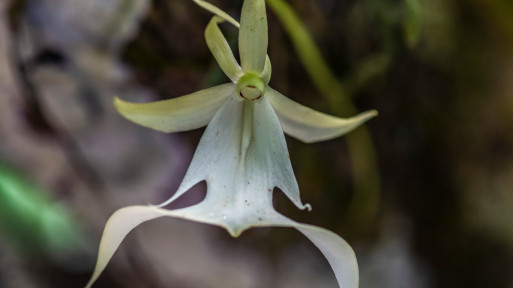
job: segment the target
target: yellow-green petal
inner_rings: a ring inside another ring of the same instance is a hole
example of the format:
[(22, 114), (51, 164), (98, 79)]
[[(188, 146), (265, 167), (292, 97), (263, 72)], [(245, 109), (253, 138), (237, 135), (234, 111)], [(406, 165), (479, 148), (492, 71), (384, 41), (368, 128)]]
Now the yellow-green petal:
[[(227, 13), (215, 6), (207, 2), (199, 0), (195, 0), (193, 1), (199, 5), (199, 6), (216, 15), (235, 26), (235, 27), (240, 28), (240, 24), (233, 18), (227, 14)], [(264, 69), (260, 75), (266, 85), (270, 82), (272, 69), (270, 60), (268, 55), (266, 55), (265, 63), (264, 65)]]
[(207, 45), (219, 65), (225, 74), (235, 83), (243, 76), (242, 70), (234, 56), (230, 47), (223, 34), (217, 25), (225, 20), (218, 16), (214, 16), (208, 25), (205, 31), (205, 37)]
[(268, 36), (267, 19), (264, 0), (245, 0), (243, 4), (240, 23), (239, 40), (239, 49), (241, 61), (241, 65), (244, 72), (255, 72), (259, 75), (264, 69), (268, 43)]
[(270, 59), (268, 55), (266, 57), (266, 61), (265, 63), (263, 72), (260, 75), (260, 76), (265, 84), (266, 85), (268, 85), (270, 81), (272, 73), (272, 67)]
[(306, 143), (311, 143), (335, 138), (343, 135), (353, 130), (378, 114), (376, 110), (371, 110), (350, 118), (343, 119), (316, 111), (293, 101), (270, 87), (267, 87), (265, 95), (275, 110), (281, 123), (283, 129), (285, 133)]
[(235, 84), (228, 83), (203, 90), (187, 95), (172, 99), (146, 103), (133, 103), (124, 101), (116, 97), (114, 103), (119, 113), (129, 120), (143, 126), (167, 133), (174, 132), (185, 131), (200, 128), (207, 125), (221, 105), (224, 103), (227, 98), (235, 93)]
[(208, 11), (222, 18), (238, 28), (240, 27), (239, 23), (233, 18), (225, 12), (219, 8), (212, 4), (205, 1), (199, 0), (193, 0), (196, 4)]

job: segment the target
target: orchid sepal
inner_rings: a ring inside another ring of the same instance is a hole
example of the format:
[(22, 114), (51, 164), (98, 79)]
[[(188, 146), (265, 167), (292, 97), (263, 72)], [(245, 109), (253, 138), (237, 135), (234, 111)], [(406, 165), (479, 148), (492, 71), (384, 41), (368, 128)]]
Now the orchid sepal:
[(114, 100), (114, 105), (120, 114), (129, 120), (143, 126), (167, 133), (192, 130), (203, 127), (207, 125), (221, 105), (225, 102), (227, 98), (235, 93), (235, 88), (232, 83), (228, 83), (206, 89), (187, 95), (167, 100), (158, 101), (147, 103), (135, 103), (124, 101), (116, 97)]
[(267, 19), (265, 5), (265, 1), (261, 0), (245, 0), (243, 3), (241, 16), (239, 36), (239, 50), (242, 68), (245, 73), (250, 72), (260, 74), (264, 69), (268, 43), (268, 34)]
[(374, 110), (370, 110), (350, 118), (344, 119), (313, 110), (294, 101), (283, 95), (270, 87), (266, 88), (266, 96), (276, 112), (281, 123), (283, 129), (286, 134), (306, 143), (312, 143), (336, 138), (352, 131), (370, 119), (375, 117), (379, 114)]

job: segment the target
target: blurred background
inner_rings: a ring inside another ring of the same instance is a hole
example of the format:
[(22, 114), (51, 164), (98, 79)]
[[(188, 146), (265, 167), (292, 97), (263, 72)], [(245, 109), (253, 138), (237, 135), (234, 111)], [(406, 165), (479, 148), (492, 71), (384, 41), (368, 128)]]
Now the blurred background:
[[(344, 138), (308, 145), (287, 137), (292, 162), (304, 201), (314, 206), (312, 212), (298, 211), (279, 191), (275, 191), (275, 208), (293, 219), (327, 228), (341, 235), (353, 246), (360, 262), (361, 288), (513, 287), (513, 2), (503, 0), (268, 0), (269, 53), (273, 66), (272, 87), (294, 100), (327, 113), (345, 117), (376, 108), (381, 115)], [(170, 197), (176, 190), (188, 166), (203, 129), (168, 135), (135, 125), (119, 116), (111, 103), (114, 96), (141, 102), (175, 97), (228, 81), (210, 54), (202, 35), (211, 15), (188, 0), (0, 0), (0, 284), (1, 288), (60, 287), (83, 287), (91, 275), (102, 231), (108, 217), (117, 209), (126, 205), (157, 203)], [(220, 228), (174, 219), (159, 219), (140, 226), (128, 236), (94, 287), (337, 287), (334, 275), (320, 252), (303, 235), (289, 229), (252, 229), (235, 240)], [(205, 196), (205, 184), (198, 184), (172, 207), (195, 204)], [(211, 0), (238, 20), (242, 0)], [(221, 26), (229, 42), (236, 48), (237, 30), (225, 23)], [(305, 30), (311, 38), (296, 37)]]

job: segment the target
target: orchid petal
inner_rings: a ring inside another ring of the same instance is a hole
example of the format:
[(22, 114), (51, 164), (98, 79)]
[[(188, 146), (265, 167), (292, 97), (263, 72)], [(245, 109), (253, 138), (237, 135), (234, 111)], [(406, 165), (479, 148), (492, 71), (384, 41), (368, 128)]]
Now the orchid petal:
[(92, 276), (85, 288), (90, 288), (103, 271), (123, 240), (128, 234), (129, 232), (142, 223), (163, 216), (162, 214), (148, 206), (130, 206), (117, 210), (108, 220), (105, 227), (100, 244), (97, 262)]
[(203, 90), (184, 96), (167, 100), (145, 103), (136, 103), (126, 102), (118, 98), (114, 98), (114, 103), (119, 113), (129, 120), (146, 127), (168, 133), (196, 129), (205, 126), (211, 119), (219, 108), (229, 96), (235, 93), (235, 87), (233, 83), (228, 83)]
[(333, 116), (316, 111), (293, 101), (270, 87), (266, 87), (266, 95), (269, 101), (275, 110), (280, 120), (284, 132), (289, 135), (307, 143), (315, 142), (332, 139), (343, 135), (351, 131), (377, 115), (377, 111), (371, 110), (350, 118), (344, 119)]
[[(208, 125), (201, 139), (189, 168), (177, 192), (170, 199), (159, 206), (163, 207), (179, 197), (197, 183), (203, 180), (207, 181), (208, 192), (204, 202), (208, 202), (211, 197), (222, 198), (226, 202), (238, 202), (239, 206), (235, 205), (234, 210), (250, 205), (259, 206), (254, 203), (268, 203), (272, 206), (272, 192), (275, 187), (279, 187), (295, 205), (301, 209), (309, 208), (309, 205), (303, 205), (300, 199), (298, 185), (293, 172), (284, 136), (279, 121), (270, 104), (265, 98), (252, 101), (240, 101), (235, 97), (230, 97), (219, 110)], [(242, 225), (232, 228), (235, 232), (247, 228)], [(242, 222), (233, 225), (243, 224)]]
[(217, 16), (214, 16), (208, 25), (205, 31), (205, 36), (206, 42), (211, 52), (219, 65), (225, 74), (235, 83), (243, 76), (242, 70), (234, 56), (230, 47), (223, 34), (219, 28), (218, 23), (224, 22), (224, 19)]
[(352, 249), (343, 239), (334, 233), (322, 228), (293, 221), (275, 211), (270, 203), (260, 206), (258, 216), (246, 212), (248, 207), (240, 207), (236, 210), (231, 207), (222, 206), (224, 199), (216, 198), (215, 204), (221, 204), (212, 207), (210, 203), (203, 202), (197, 205), (177, 210), (168, 210), (151, 206), (132, 206), (123, 208), (115, 212), (107, 222), (100, 245), (97, 263), (93, 275), (85, 288), (90, 288), (103, 271), (125, 237), (136, 227), (144, 222), (164, 216), (173, 217), (224, 227), (234, 236), (236, 236), (226, 222), (227, 216), (220, 212), (224, 210), (229, 213), (236, 211), (249, 220), (248, 227), (291, 227), (295, 228), (311, 240), (320, 250), (327, 259), (334, 272), (340, 287), (347, 288), (358, 288), (358, 268), (356, 258)]
[(346, 241), (336, 234), (326, 229), (310, 225), (297, 223), (293, 226), (308, 238), (323, 254), (328, 261), (336, 277), (339, 287), (344, 288), (357, 288), (359, 284), (359, 274), (357, 260), (353, 250), (349, 244)]
[[(240, 24), (234, 19), (225, 12), (217, 7), (207, 2), (200, 0), (194, 0), (194, 2), (198, 4), (201, 7), (214, 14), (235, 26), (236, 28), (240, 28)], [(270, 82), (271, 76), (271, 63), (268, 55), (266, 55), (266, 57), (263, 71), (260, 75), (266, 85)]]
[(274, 211), (275, 212), (274, 221), (275, 222), (268, 226), (283, 227), (291, 227), (296, 229), (308, 238), (323, 254), (328, 261), (331, 267), (334, 272), (340, 288), (358, 288), (359, 276), (357, 260), (353, 250), (351, 247), (346, 241), (336, 234), (326, 229), (307, 224), (298, 223)]
[(219, 8), (212, 4), (208, 2), (200, 0), (193, 0), (196, 4), (208, 11), (222, 18), (233, 25), (238, 28), (240, 27), (239, 23), (233, 18), (225, 12)]
[(268, 55), (266, 55), (266, 61), (264, 67), (264, 69), (260, 75), (260, 76), (265, 84), (266, 85), (268, 85), (271, 79), (272, 69), (272, 67), (270, 59)]
[(265, 4), (265, 0), (245, 0), (242, 7), (239, 36), (239, 49), (242, 69), (246, 72), (255, 72), (259, 75), (264, 69), (268, 43), (268, 31)]

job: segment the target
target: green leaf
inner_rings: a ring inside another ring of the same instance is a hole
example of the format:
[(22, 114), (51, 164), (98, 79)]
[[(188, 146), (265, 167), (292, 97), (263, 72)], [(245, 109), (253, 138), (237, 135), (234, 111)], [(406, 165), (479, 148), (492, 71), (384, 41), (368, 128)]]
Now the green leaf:
[[(72, 217), (64, 207), (51, 201), (45, 197), (46, 193), (32, 184), (18, 173), (6, 165), (0, 164), (0, 229), (7, 239), (20, 250), (53, 254), (61, 254), (79, 249), (82, 244), (81, 236)], [(52, 256), (62, 256), (60, 255), (49, 255)]]

